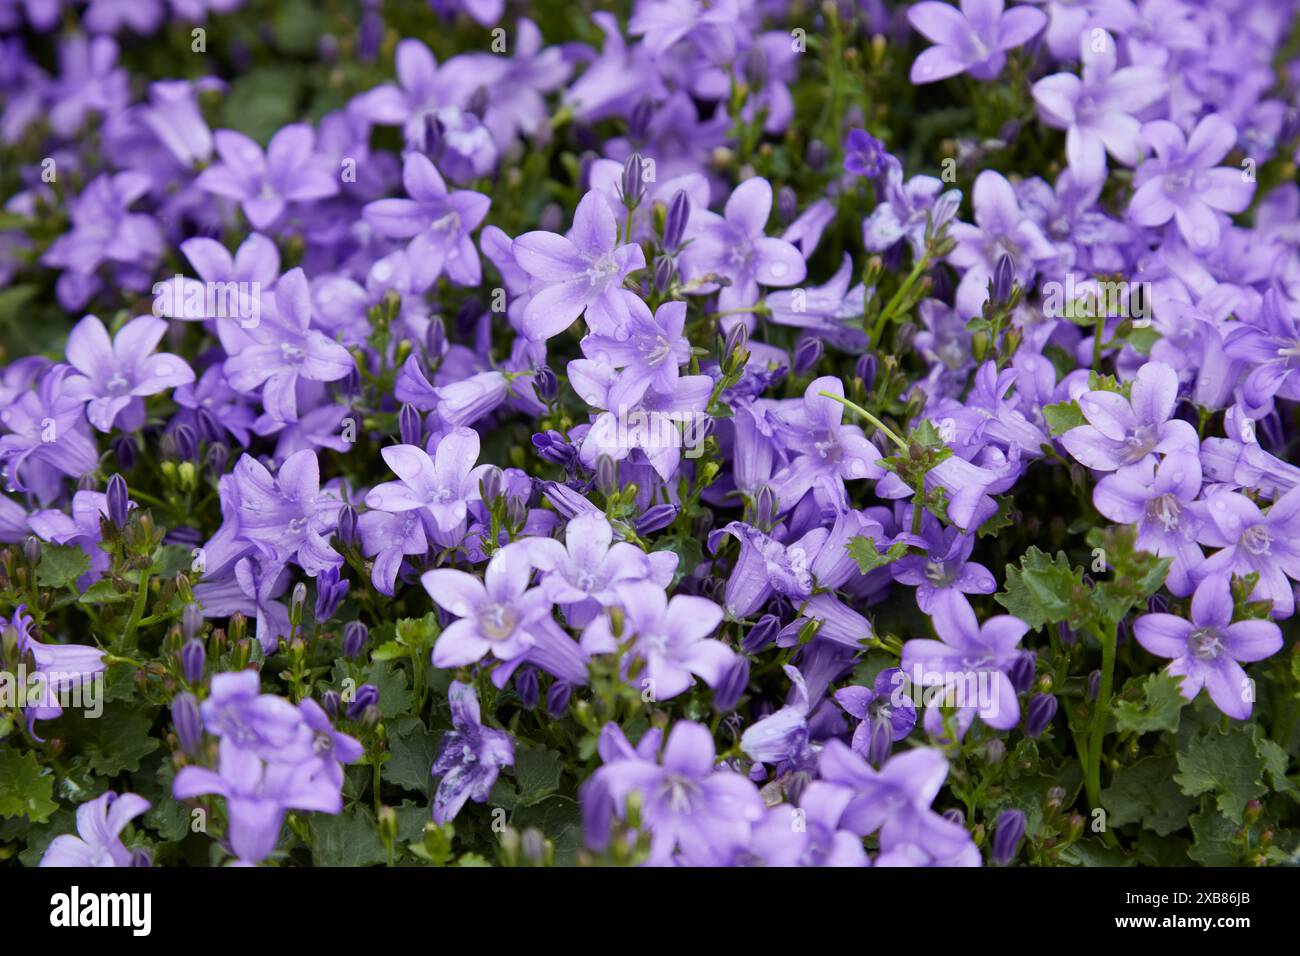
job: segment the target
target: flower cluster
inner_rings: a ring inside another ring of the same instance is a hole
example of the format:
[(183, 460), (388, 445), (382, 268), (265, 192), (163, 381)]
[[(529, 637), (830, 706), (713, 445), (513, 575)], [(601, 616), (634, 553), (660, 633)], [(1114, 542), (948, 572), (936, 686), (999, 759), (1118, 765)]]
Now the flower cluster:
[[(928, 0), (912, 4), (631, 1), (592, 15), (498, 0), (344, 4), (356, 15), (306, 24), (242, 0), (0, 2), (0, 601), (4, 673), (30, 666), (42, 690), (0, 708), (0, 842), (45, 865), (569, 863), (804, 866), (1294, 862), (1300, 833), (1291, 793), (1300, 673), (1287, 635), (1300, 579), (1300, 469), (1291, 462), (1300, 394), (1300, 60), (1294, 59), (1297, 0)], [(187, 37), (188, 54), (137, 51), (139, 37)], [(71, 692), (102, 691), (101, 715), (68, 703)]]

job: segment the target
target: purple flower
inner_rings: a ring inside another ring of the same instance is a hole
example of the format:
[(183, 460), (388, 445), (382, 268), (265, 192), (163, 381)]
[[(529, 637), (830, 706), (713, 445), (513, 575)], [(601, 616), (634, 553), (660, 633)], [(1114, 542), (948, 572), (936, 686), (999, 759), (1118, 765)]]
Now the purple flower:
[(424, 588), (439, 606), (459, 618), (443, 630), (434, 648), (432, 658), (434, 666), (445, 668), (458, 667), (477, 662), (489, 654), (499, 660), (508, 662), (523, 657), (538, 640), (532, 629), (548, 618), (553, 603), (543, 588), (529, 586), (532, 570), (527, 548), (519, 542), (500, 549), (488, 563), (482, 580), (466, 572), (450, 568), (431, 569), (420, 577)]
[[(960, 594), (953, 593), (936, 602), (931, 612), (933, 627), (941, 640), (913, 639), (904, 643), (901, 666), (914, 686), (929, 688), (942, 687), (945, 692), (935, 702), (956, 707), (962, 722), (967, 722), (976, 711), (987, 726), (1003, 731), (1015, 727), (1019, 720), (1019, 706), (1016, 693), (1006, 673), (1020, 657), (1018, 642), (1029, 629), (1026, 623), (1011, 615), (993, 616), (980, 625), (968, 600)], [(937, 707), (931, 707), (927, 716), (927, 728), (933, 733), (937, 723), (941, 723)]]
[(1142, 126), (1142, 136), (1155, 149), (1156, 157), (1147, 160), (1138, 169), (1134, 178), (1135, 189), (1128, 211), (1133, 222), (1146, 227), (1162, 226), (1173, 218), (1182, 237), (1195, 252), (1211, 252), (1219, 246), (1225, 220), (1221, 213), (1240, 213), (1249, 206), (1255, 191), (1254, 179), (1242, 169), (1218, 165), (1233, 148), (1237, 140), (1236, 128), (1221, 116), (1213, 113), (1202, 118), (1188, 137), (1172, 122), (1160, 120)]
[(129, 77), (126, 70), (117, 66), (119, 47), (109, 36), (86, 37), (78, 32), (61, 41), (59, 53), (61, 74), (50, 93), (49, 122), (55, 133), (62, 137), (72, 137), (82, 125), (87, 114), (93, 111), (106, 118), (124, 110), (130, 100)]
[(585, 194), (574, 214), (573, 226), (568, 237), (545, 231), (528, 232), (515, 239), (511, 248), (518, 265), (534, 279), (531, 297), (523, 315), (523, 329), (530, 339), (545, 340), (557, 335), (585, 313), (587, 325), (595, 333), (611, 337), (620, 333), (627, 324), (634, 294), (622, 288), (623, 280), (631, 273), (646, 267), (642, 247), (632, 243), (619, 244), (619, 227), (603, 194), (593, 189)]
[(1015, 279), (1021, 286), (1030, 287), (1038, 266), (1055, 258), (1055, 250), (1037, 225), (1024, 214), (1011, 184), (998, 172), (986, 169), (976, 178), (972, 196), (975, 224), (953, 223), (948, 233), (957, 244), (948, 257), (951, 263), (964, 271), (956, 296), (956, 307), (966, 317), (979, 315), (988, 295), (988, 287), (999, 259), (1004, 255), (1009, 256), (1015, 268)]
[(363, 211), (365, 219), (377, 233), (388, 238), (410, 240), (407, 250), (415, 287), (426, 290), (444, 273), (456, 286), (475, 287), (481, 282), (481, 265), (470, 234), (483, 222), (490, 205), (489, 197), (469, 190), (449, 191), (442, 177), (429, 159), (420, 153), (407, 153), (403, 167), (403, 183), (409, 199), (383, 199), (367, 204)]
[(85, 421), (85, 402), (67, 393), (63, 383), (74, 372), (69, 366), (50, 367), (41, 376), (35, 390), (26, 391), (0, 409), (0, 421), (11, 433), (0, 437), (0, 456), (10, 490), (24, 491), (33, 495), (42, 503), (48, 503), (63, 493), (61, 476), (78, 478), (97, 469), (98, 451)]
[(804, 788), (797, 807), (784, 803), (769, 807), (765, 818), (753, 828), (750, 844), (752, 853), (764, 866), (863, 867), (870, 864), (861, 837), (840, 827), (841, 817), (853, 794), (845, 788), (814, 780)]
[(624, 665), (637, 658), (644, 663), (640, 685), (655, 700), (666, 700), (685, 692), (694, 682), (692, 675), (698, 676), (711, 688), (715, 688), (736, 656), (727, 645), (710, 637), (722, 621), (723, 609), (715, 603), (699, 596), (679, 594), (669, 599), (661, 586), (650, 580), (619, 585), (618, 594), (624, 613), (624, 629), (620, 635), (614, 635), (608, 614), (595, 617), (582, 633), (581, 645), (590, 654), (618, 653), (625, 650)]
[(179, 80), (153, 82), (149, 88), (150, 104), (141, 109), (141, 120), (181, 165), (190, 168), (208, 161), (213, 152), (213, 137), (203, 117), (197, 101), (197, 88), (195, 83)]
[(200, 710), (207, 731), (233, 746), (269, 761), (288, 763), (302, 762), (313, 757), (315, 747), (312, 730), (298, 708), (282, 697), (262, 693), (259, 673), (250, 669), (216, 674), (212, 679), (210, 695), (202, 704)]
[(784, 287), (797, 285), (806, 277), (806, 264), (803, 256), (795, 246), (784, 240), (766, 236), (765, 229), (771, 210), (773, 196), (770, 182), (757, 175), (738, 185), (726, 202), (723, 217), (702, 208), (692, 214), (687, 235), (691, 242), (680, 257), (683, 277), (701, 293), (717, 288), (717, 277), (730, 280), (718, 293), (718, 309), (724, 312), (747, 309), (758, 304), (760, 297), (759, 286)]
[(1254, 686), (1238, 662), (1253, 662), (1267, 659), (1283, 647), (1282, 633), (1277, 624), (1266, 620), (1248, 620), (1232, 623), (1234, 605), (1226, 574), (1217, 573), (1206, 577), (1197, 587), (1191, 601), (1191, 622), (1167, 613), (1145, 614), (1135, 621), (1133, 634), (1144, 649), (1157, 656), (1172, 659), (1167, 672), (1182, 679), (1179, 692), (1190, 701), (1204, 687), (1219, 710), (1230, 717), (1242, 720), (1250, 718), (1254, 696)]
[(338, 497), (321, 491), (319, 464), (315, 451), (302, 450), (285, 460), (274, 478), (260, 462), (247, 455), (242, 456), (233, 473), (239, 496), (239, 534), (268, 558), (280, 564), (294, 560), (311, 575), (342, 564), (342, 556), (333, 550), (328, 537), (335, 526), (341, 502)]
[(862, 325), (867, 299), (875, 290), (867, 290), (862, 282), (850, 288), (854, 269), (851, 257), (846, 253), (836, 274), (825, 285), (806, 289), (785, 290), (769, 294), (765, 301), (769, 311), (768, 320), (777, 324), (806, 329), (848, 351), (857, 351), (865, 348), (868, 340)]
[(1276, 288), (1270, 288), (1264, 295), (1262, 305), (1254, 322), (1237, 324), (1223, 341), (1223, 351), (1233, 357), (1250, 363), (1251, 370), (1243, 384), (1243, 396), (1251, 406), (1262, 407), (1277, 395), (1292, 401), (1300, 401), (1300, 332), (1295, 311)]
[(1173, 558), (1165, 585), (1176, 595), (1183, 596), (1192, 591), (1191, 574), (1199, 567), (1204, 556), (1196, 541), (1204, 523), (1193, 504), (1200, 493), (1202, 481), (1201, 463), (1196, 454), (1182, 450), (1168, 454), (1157, 468), (1153, 455), (1126, 466), (1104, 477), (1094, 489), (1093, 500), (1099, 512), (1112, 521), (1137, 525), (1136, 547), (1158, 556)]
[(781, 435), (791, 453), (790, 463), (775, 474), (770, 483), (781, 513), (789, 511), (811, 490), (819, 503), (836, 510), (845, 510), (848, 502), (845, 479), (882, 478), (886, 473), (878, 463), (882, 455), (856, 425), (843, 424), (844, 405), (819, 393), (826, 392), (843, 397), (843, 385), (837, 377), (827, 376), (815, 380), (808, 385), (801, 403), (792, 411), (781, 416)]
[(851, 174), (872, 179), (876, 178), (885, 166), (883, 161), (885, 153), (884, 145), (864, 130), (856, 128), (849, 131), (845, 139), (844, 146), (845, 159), (843, 163), (845, 171)]
[[(416, 511), (427, 517), (430, 530), (437, 541), (446, 546), (455, 546), (463, 536), (469, 502), (480, 499), (479, 481), (490, 465), (475, 466), (479, 455), (480, 441), (478, 433), (469, 428), (459, 427), (448, 432), (439, 441), (432, 459), (424, 450), (412, 445), (394, 445), (381, 450), (382, 458), (400, 480), (376, 485), (366, 496), (367, 507), (396, 514)], [(413, 526), (407, 526), (408, 538), (416, 533)]]
[(927, 231), (937, 232), (948, 224), (956, 214), (961, 201), (961, 192), (955, 189), (943, 191), (943, 182), (938, 178), (920, 175), (911, 177), (904, 183), (902, 164), (887, 153), (884, 158), (883, 198), (863, 224), (863, 244), (871, 252), (884, 252), (905, 238), (918, 260), (924, 254)]
[(180, 801), (214, 793), (227, 800), (227, 840), (231, 850), (240, 861), (247, 864), (260, 863), (274, 852), (286, 810), (291, 809), (338, 814), (343, 809), (340, 788), (330, 771), (331, 761), (315, 758), (293, 763), (268, 762), (224, 738), (220, 745), (218, 772), (198, 766), (184, 766), (173, 781), (173, 796)]
[(196, 180), (196, 185), (205, 191), (239, 201), (253, 228), (263, 230), (273, 225), (285, 211), (288, 202), (309, 202), (336, 195), (340, 188), (337, 178), (326, 168), (322, 158), (315, 150), (315, 133), (309, 125), (300, 123), (283, 127), (272, 137), (265, 154), (255, 142), (243, 134), (232, 130), (218, 130), (214, 136), (215, 147), (221, 162), (203, 171)]
[(577, 605), (588, 601), (607, 606), (619, 603), (618, 586), (624, 582), (649, 579), (662, 587), (668, 587), (679, 560), (672, 552), (658, 551), (647, 554), (636, 546), (625, 541), (613, 542), (613, 527), (602, 513), (576, 515), (565, 527), (565, 544), (550, 538), (534, 538), (524, 539), (529, 548), (532, 562), (541, 573), (540, 583), (554, 602), (564, 605)]
[(963, 533), (955, 527), (943, 528), (937, 520), (927, 514), (923, 516), (922, 537), (926, 544), (926, 553), (922, 555), (907, 554), (892, 566), (894, 580), (916, 587), (917, 606), (925, 613), (930, 613), (937, 598), (948, 593), (991, 594), (996, 588), (995, 578), (984, 566), (969, 560), (975, 543), (975, 535)]
[(1079, 42), (1082, 61), (1082, 78), (1069, 73), (1054, 74), (1034, 83), (1033, 94), (1044, 122), (1055, 128), (1067, 130), (1066, 149), (1070, 167), (1079, 183), (1085, 185), (1102, 182), (1106, 176), (1106, 152), (1125, 165), (1134, 167), (1141, 158), (1143, 147), (1140, 122), (1134, 117), (1161, 99), (1167, 94), (1168, 86), (1163, 70), (1155, 66), (1130, 66), (1117, 70), (1117, 50), (1112, 36), (1102, 31), (1082, 33)]
[(840, 827), (864, 837), (879, 830), (879, 843), (883, 854), (894, 854), (914, 845), (926, 856), (943, 865), (978, 865), (979, 855), (966, 829), (932, 810), (931, 805), (948, 774), (948, 763), (940, 749), (920, 748), (893, 756), (878, 772), (839, 740), (829, 740), (821, 753), (820, 765), (822, 780), (848, 789), (852, 795), (840, 818)]
[(966, 71), (979, 80), (992, 80), (1000, 74), (1006, 62), (1006, 51), (1024, 44), (1047, 26), (1047, 17), (1040, 11), (1023, 5), (1005, 13), (1003, 0), (961, 0), (960, 11), (946, 3), (928, 0), (910, 7), (907, 18), (915, 29), (937, 45), (921, 53), (911, 66), (910, 79), (915, 84), (934, 82)]
[(248, 342), (225, 361), (224, 368), (232, 388), (242, 392), (251, 392), (261, 387), (264, 406), (269, 415), (281, 422), (297, 421), (298, 415), (297, 388), (299, 381), (330, 382), (344, 378), (355, 369), (355, 362), (346, 348), (310, 327), (313, 311), (309, 287), (302, 269), (296, 268), (282, 276), (276, 284), (274, 297), (265, 303), (264, 314), (256, 326), (244, 329)]
[(900, 692), (905, 676), (901, 668), (886, 668), (878, 673), (871, 687), (854, 684), (838, 689), (832, 697), (844, 711), (859, 721), (851, 741), (851, 747), (854, 752), (876, 764), (873, 744), (879, 738), (895, 744), (910, 734), (917, 721), (915, 705), (910, 697)]
[[(12, 639), (20, 659), (29, 655), (40, 681), (29, 692), (36, 691), (36, 699), (28, 698), (24, 712), (30, 732), (36, 721), (55, 719), (63, 713), (60, 697), (92, 680), (107, 669), (102, 649), (85, 645), (44, 643), (33, 639), (31, 632), (33, 622), (24, 605), (19, 604), (9, 620), (0, 617), (0, 632), (4, 632), (6, 644)], [(19, 666), (18, 662), (6, 661), (6, 665), (11, 673)]]
[(472, 685), (456, 681), (450, 685), (449, 694), (453, 730), (444, 733), (440, 752), (432, 768), (432, 775), (441, 777), (433, 802), (433, 821), (441, 825), (453, 820), (468, 799), (481, 803), (487, 800), (501, 768), (514, 766), (514, 746), (512, 736), (507, 732), (486, 727), (481, 722), (479, 701)]
[(649, 731), (635, 750), (617, 725), (609, 724), (602, 733), (600, 751), (605, 762), (583, 786), (581, 793), (588, 844), (599, 851), (608, 844), (610, 822), (614, 816), (624, 817), (628, 795), (639, 793), (642, 800), (641, 817), (650, 833), (651, 847), (647, 865), (726, 866), (748, 845), (752, 827), (764, 817), (763, 801), (753, 784), (741, 775), (725, 769), (714, 769), (715, 747), (707, 727), (690, 721), (677, 721), (669, 735), (660, 761), (656, 760), (658, 733)]
[(756, 762), (774, 764), (781, 768), (801, 770), (814, 768), (816, 762), (807, 722), (811, 705), (807, 684), (799, 670), (790, 664), (782, 668), (792, 683), (787, 703), (776, 711), (750, 725), (741, 736), (740, 745), (742, 751)]
[(668, 394), (674, 391), (679, 375), (679, 367), (690, 359), (690, 345), (684, 334), (687, 307), (685, 302), (665, 302), (652, 316), (648, 307), (635, 295), (625, 299), (630, 311), (625, 326), (617, 335), (588, 335), (582, 341), (582, 351), (587, 358), (623, 370), (610, 388), (606, 400), (611, 410), (637, 405), (649, 387)]
[(1293, 614), (1295, 605), (1294, 587), (1287, 579), (1300, 580), (1300, 487), (1283, 494), (1264, 514), (1255, 502), (1237, 492), (1220, 492), (1209, 497), (1202, 506), (1202, 513), (1208, 520), (1202, 525), (1198, 540), (1203, 544), (1221, 549), (1201, 563), (1192, 573), (1197, 584), (1213, 576), (1246, 576), (1255, 572), (1259, 577), (1251, 598), (1272, 601), (1274, 617), (1284, 618)]
[(132, 819), (148, 811), (153, 804), (134, 793), (117, 794), (109, 790), (97, 798), (82, 803), (77, 810), (77, 836), (66, 834), (55, 837), (48, 846), (39, 863), (40, 867), (128, 867), (133, 865), (132, 854), (121, 841), (120, 834)]
[(1170, 418), (1177, 400), (1178, 382), (1176, 373), (1164, 363), (1148, 362), (1139, 369), (1131, 385), (1130, 400), (1113, 391), (1093, 390), (1083, 392), (1078, 398), (1079, 407), (1089, 424), (1072, 428), (1061, 437), (1061, 443), (1072, 456), (1086, 466), (1099, 471), (1114, 471), (1123, 466), (1137, 463), (1152, 453), (1167, 454), (1180, 450), (1197, 453), (1199, 444), (1195, 429), (1188, 422)]
[(63, 383), (67, 393), (88, 402), (87, 417), (97, 430), (110, 432), (118, 418), (124, 431), (137, 430), (144, 422), (144, 406), (140, 398), (194, 382), (194, 372), (181, 357), (167, 353), (152, 354), (167, 330), (167, 322), (148, 316), (139, 316), (123, 326), (111, 341), (102, 320), (88, 314), (73, 329), (68, 338), (66, 353), (69, 363), (82, 374), (68, 377)]

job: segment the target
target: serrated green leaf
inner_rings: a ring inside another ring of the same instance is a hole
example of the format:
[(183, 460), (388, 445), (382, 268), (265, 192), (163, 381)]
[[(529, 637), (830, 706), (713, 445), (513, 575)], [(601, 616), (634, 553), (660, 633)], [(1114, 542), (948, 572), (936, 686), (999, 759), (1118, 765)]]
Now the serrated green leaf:
[(1050, 433), (1055, 437), (1059, 437), (1073, 428), (1088, 424), (1076, 401), (1071, 400), (1064, 402), (1043, 406), (1043, 414)]
[(1222, 814), (1211, 809), (1191, 816), (1189, 822), (1195, 839), (1187, 854), (1191, 859), (1206, 866), (1235, 866), (1238, 862), (1238, 853), (1232, 842), (1239, 827)]
[(515, 774), (519, 794), (517, 806), (524, 807), (538, 803), (558, 790), (563, 769), (559, 753), (540, 747), (518, 748), (515, 759)]
[(1177, 732), (1182, 710), (1188, 702), (1179, 691), (1180, 679), (1162, 671), (1130, 682), (1130, 686), (1140, 690), (1140, 698), (1135, 700), (1117, 699), (1113, 707), (1117, 728), (1122, 733), (1135, 733), (1140, 734), (1155, 731)]
[(53, 775), (44, 772), (33, 752), (20, 752), (11, 747), (0, 748), (0, 817), (23, 817), (34, 823), (44, 823), (58, 808), (58, 804), (52, 799), (54, 780)]
[(1005, 590), (995, 595), (995, 599), (1012, 614), (1018, 617), (1037, 630), (1048, 624), (1068, 621), (1073, 625), (1081, 623), (1086, 605), (1086, 593), (1083, 586), (1081, 569), (1071, 567), (1064, 553), (1060, 552), (1053, 558), (1032, 545), (1022, 557), (1020, 567), (1007, 565)]
[(73, 585), (81, 575), (85, 574), (90, 568), (90, 557), (78, 546), (58, 546), (47, 544), (42, 546), (41, 559), (36, 572), (36, 582), (38, 586), (56, 589), (61, 589)]
[(896, 542), (890, 546), (886, 552), (879, 552), (875, 544), (874, 538), (869, 536), (856, 536), (847, 543), (846, 549), (850, 557), (855, 561), (861, 573), (866, 574), (878, 568), (889, 565), (905, 555), (908, 547), (905, 542)]
[(312, 815), (310, 825), (313, 861), (317, 866), (334, 867), (361, 867), (386, 862), (386, 852), (375, 821), (365, 808), (358, 808), (336, 815), (317, 813)]
[(1262, 780), (1267, 761), (1259, 755), (1249, 733), (1235, 729), (1226, 734), (1213, 731), (1191, 740), (1186, 750), (1177, 755), (1178, 773), (1173, 777), (1186, 795), (1195, 796), (1210, 793), (1215, 794), (1217, 810), (1235, 824), (1241, 824), (1246, 803), (1262, 795), (1267, 789)]
[(1182, 793), (1173, 779), (1177, 764), (1173, 757), (1148, 757), (1133, 765), (1119, 768), (1113, 775), (1111, 786), (1101, 792), (1101, 801), (1108, 813), (1110, 826), (1120, 826), (1139, 822), (1161, 836), (1167, 836), (1186, 826), (1189, 813), (1196, 807), (1196, 800)]
[(381, 777), (391, 784), (431, 796), (436, 785), (430, 771), (439, 749), (442, 734), (428, 731), (418, 717), (404, 716), (397, 718), (387, 725), (390, 758), (381, 766)]

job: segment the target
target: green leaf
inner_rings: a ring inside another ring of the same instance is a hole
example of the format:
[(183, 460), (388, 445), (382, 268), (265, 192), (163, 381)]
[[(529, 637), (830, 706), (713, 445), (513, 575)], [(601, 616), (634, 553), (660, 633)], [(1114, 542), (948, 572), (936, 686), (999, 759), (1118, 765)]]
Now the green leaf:
[(995, 595), (995, 599), (1012, 614), (1022, 619), (1034, 629), (1041, 629), (1044, 625), (1067, 621), (1074, 627), (1086, 620), (1089, 611), (1088, 596), (1082, 580), (1082, 569), (1071, 567), (1064, 553), (1059, 551), (1054, 559), (1032, 545), (1022, 557), (1020, 567), (1006, 566), (1006, 590)]
[(384, 780), (396, 786), (428, 795), (433, 793), (435, 782), (430, 772), (439, 748), (441, 734), (428, 731), (418, 717), (404, 716), (397, 718), (387, 725), (390, 758), (382, 764), (381, 775)]
[(548, 798), (537, 804), (517, 810), (512, 817), (510, 824), (520, 831), (532, 826), (541, 831), (545, 837), (552, 841), (554, 848), (554, 862), (560, 866), (572, 865), (577, 852), (583, 846), (581, 813), (578, 803), (570, 798), (556, 795)]
[(110, 578), (103, 578), (96, 582), (82, 594), (79, 600), (81, 604), (99, 605), (131, 601), (134, 597), (133, 593), (119, 591)]
[(890, 546), (886, 552), (879, 552), (872, 537), (868, 536), (856, 536), (847, 543), (846, 549), (849, 555), (856, 563), (861, 573), (866, 574), (878, 568), (889, 565), (905, 555), (908, 547), (905, 542), (896, 542)]
[(520, 748), (516, 755), (515, 773), (519, 794), (517, 805), (523, 808), (538, 803), (556, 792), (559, 788), (563, 767), (559, 753), (540, 747)]
[(1180, 752), (1177, 757), (1179, 771), (1173, 778), (1187, 795), (1194, 796), (1210, 793), (1215, 794), (1218, 811), (1235, 824), (1241, 824), (1247, 802), (1265, 793), (1267, 789), (1262, 780), (1267, 761), (1257, 753), (1253, 740), (1247, 733), (1235, 730), (1227, 734), (1212, 731), (1190, 741), (1185, 752)]
[(1052, 436), (1058, 437), (1064, 434), (1072, 428), (1088, 424), (1076, 401), (1071, 400), (1064, 402), (1043, 406), (1043, 414), (1049, 430)]
[(1108, 813), (1110, 826), (1119, 826), (1139, 822), (1161, 836), (1167, 836), (1186, 826), (1188, 815), (1197, 805), (1196, 799), (1182, 794), (1172, 778), (1177, 766), (1173, 757), (1148, 757), (1131, 766), (1122, 767), (1115, 771), (1111, 786), (1101, 792), (1101, 801)]
[(1179, 691), (1180, 680), (1164, 671), (1143, 678), (1130, 680), (1125, 689), (1126, 696), (1131, 689), (1140, 692), (1140, 699), (1117, 699), (1113, 707), (1118, 732), (1140, 734), (1155, 731), (1177, 732), (1182, 710), (1188, 702)]
[(23, 817), (35, 823), (43, 823), (58, 809), (58, 805), (52, 798), (54, 779), (53, 775), (44, 773), (33, 751), (20, 753), (10, 746), (0, 749), (0, 817)]
[(316, 812), (312, 815), (310, 825), (313, 861), (317, 866), (334, 867), (361, 867), (386, 862), (386, 852), (374, 820), (365, 808), (358, 808), (334, 816)]
[[(379, 697), (378, 706), (382, 717), (387, 719), (409, 712), (413, 699), (413, 692), (409, 689), (406, 671), (391, 660), (375, 660), (370, 664), (357, 682), (358, 687), (364, 684), (371, 684), (376, 687)], [(335, 686), (342, 686), (343, 682), (348, 676), (348, 670), (341, 661), (335, 664), (333, 675)]]
[(1238, 830), (1238, 826), (1221, 814), (1211, 809), (1191, 816), (1189, 820), (1195, 840), (1188, 853), (1191, 859), (1206, 866), (1235, 866), (1238, 862), (1238, 853), (1232, 842)]
[(1286, 774), (1290, 758), (1284, 748), (1264, 735), (1264, 731), (1259, 725), (1251, 725), (1250, 731), (1257, 753), (1263, 761), (1274, 791), (1287, 795), (1300, 802), (1300, 789)]
[(125, 771), (134, 773), (140, 769), (140, 760), (161, 747), (161, 741), (151, 735), (157, 709), (121, 700), (104, 704), (102, 712), (97, 715), (85, 709), (68, 709), (56, 724), (58, 734), (72, 746), (79, 746), (91, 769), (98, 775), (112, 777)]
[(46, 544), (42, 546), (41, 559), (36, 571), (36, 582), (38, 586), (59, 589), (73, 585), (79, 577), (90, 569), (90, 557), (78, 546), (58, 546)]

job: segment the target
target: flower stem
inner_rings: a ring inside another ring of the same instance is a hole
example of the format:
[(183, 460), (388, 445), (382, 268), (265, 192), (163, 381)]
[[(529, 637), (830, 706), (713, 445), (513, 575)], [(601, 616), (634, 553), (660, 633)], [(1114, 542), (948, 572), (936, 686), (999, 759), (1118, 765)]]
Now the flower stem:
[(857, 404), (833, 393), (821, 391), (817, 395), (835, 400), (864, 418), (877, 429), (884, 434), (903, 452), (909, 451), (907, 443), (875, 416)]

